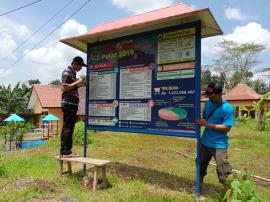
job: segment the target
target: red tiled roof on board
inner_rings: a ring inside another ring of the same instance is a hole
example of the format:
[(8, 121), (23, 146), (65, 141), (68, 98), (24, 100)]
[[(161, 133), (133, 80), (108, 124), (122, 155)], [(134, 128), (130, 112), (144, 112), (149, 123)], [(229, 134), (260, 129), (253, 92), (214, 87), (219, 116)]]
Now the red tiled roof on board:
[(180, 4), (170, 6), (152, 11), (124, 18), (112, 21), (108, 23), (105, 23), (97, 26), (88, 32), (87, 31), (86, 35), (90, 35), (98, 33), (101, 33), (110, 30), (115, 30), (130, 26), (149, 22), (150, 21), (160, 20), (161, 19), (173, 17), (179, 15), (183, 15), (195, 11), (195, 9), (185, 4), (181, 3), (178, 3)]
[(87, 52), (87, 43), (93, 43), (111, 39), (115, 39), (121, 37), (161, 29), (178, 25), (188, 23), (199, 21), (202, 21), (201, 34), (202, 38), (219, 35), (223, 33), (216, 21), (211, 12), (209, 8), (199, 9), (195, 9), (192, 7), (183, 3), (179, 3), (174, 5), (144, 13), (116, 20), (106, 23), (99, 25), (92, 29), (88, 32), (82, 35), (65, 38), (60, 40), (60, 41), (81, 51)]

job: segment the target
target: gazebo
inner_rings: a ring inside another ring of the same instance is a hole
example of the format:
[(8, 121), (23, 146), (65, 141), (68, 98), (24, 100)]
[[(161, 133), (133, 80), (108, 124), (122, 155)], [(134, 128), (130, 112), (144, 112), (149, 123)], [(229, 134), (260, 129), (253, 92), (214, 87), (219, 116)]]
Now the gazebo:
[[(235, 107), (235, 117), (238, 117), (245, 114), (253, 118), (255, 118), (255, 110), (253, 106), (253, 103), (259, 101), (262, 95), (259, 94), (255, 92), (255, 91), (245, 84), (238, 84), (224, 95), (223, 98), (227, 100), (229, 102)], [(270, 106), (270, 99), (269, 99), (265, 102), (265, 105), (268, 109)], [(246, 110), (247, 108), (247, 111), (243, 110), (240, 109), (244, 107)]]
[(48, 115), (42, 119), (43, 131), (43, 139), (44, 137), (44, 131), (45, 123), (47, 123), (47, 137), (49, 140), (50, 130), (53, 132), (53, 123), (55, 120), (57, 124), (56, 129), (57, 132), (56, 133), (58, 136), (58, 122), (60, 119), (54, 115), (52, 114), (50, 114)]

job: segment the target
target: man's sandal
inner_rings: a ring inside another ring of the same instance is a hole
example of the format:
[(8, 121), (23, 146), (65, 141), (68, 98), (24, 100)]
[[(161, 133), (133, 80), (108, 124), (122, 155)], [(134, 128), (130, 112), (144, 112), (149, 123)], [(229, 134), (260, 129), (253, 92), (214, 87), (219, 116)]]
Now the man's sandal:
[(77, 158), (81, 156), (75, 153), (70, 153), (72, 154), (64, 155), (60, 155), (61, 158)]

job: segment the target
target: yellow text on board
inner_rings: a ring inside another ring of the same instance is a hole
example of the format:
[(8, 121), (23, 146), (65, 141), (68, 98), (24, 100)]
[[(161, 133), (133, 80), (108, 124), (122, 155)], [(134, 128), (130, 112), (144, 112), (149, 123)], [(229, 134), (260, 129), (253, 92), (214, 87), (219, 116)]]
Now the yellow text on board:
[(195, 35), (195, 28), (190, 28), (188, 29), (183, 29), (172, 32), (169, 32), (161, 34), (158, 36), (158, 40), (163, 40), (175, 38), (179, 38), (184, 36)]

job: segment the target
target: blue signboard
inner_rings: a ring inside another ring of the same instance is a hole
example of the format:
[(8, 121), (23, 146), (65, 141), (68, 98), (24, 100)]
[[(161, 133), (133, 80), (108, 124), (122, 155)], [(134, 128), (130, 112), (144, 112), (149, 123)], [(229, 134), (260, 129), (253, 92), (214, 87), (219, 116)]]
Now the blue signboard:
[(200, 73), (200, 30), (199, 23), (191, 23), (193, 24), (179, 26), (161, 30), (119, 38), (117, 39), (88, 44), (87, 95), (86, 123), (87, 129), (119, 131), (146, 133), (169, 135), (177, 136), (198, 137), (195, 128), (195, 119), (199, 116), (200, 110), (200, 102), (198, 98), (200, 91), (199, 77)]

